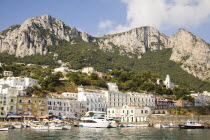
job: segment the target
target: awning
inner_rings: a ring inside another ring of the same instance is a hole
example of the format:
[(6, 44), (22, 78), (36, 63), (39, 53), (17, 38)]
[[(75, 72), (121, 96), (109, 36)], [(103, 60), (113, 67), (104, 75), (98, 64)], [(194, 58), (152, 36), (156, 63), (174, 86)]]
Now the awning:
[(45, 116), (41, 116), (37, 118), (44, 119), (51, 117), (58, 117), (54, 115), (43, 115)]
[(6, 118), (6, 115), (0, 115), (0, 118)]
[(6, 118), (22, 118), (22, 116), (17, 116), (11, 115), (13, 116), (9, 116)]
[(24, 118), (37, 118), (34, 116), (21, 116)]

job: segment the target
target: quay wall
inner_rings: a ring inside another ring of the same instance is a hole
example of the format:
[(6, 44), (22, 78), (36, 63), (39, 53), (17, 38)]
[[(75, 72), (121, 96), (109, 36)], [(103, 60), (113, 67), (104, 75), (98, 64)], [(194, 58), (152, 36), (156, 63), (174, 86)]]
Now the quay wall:
[(182, 124), (189, 120), (190, 121), (198, 122), (199, 123), (203, 124), (207, 126), (210, 126), (210, 115), (191, 115), (175, 116), (167, 116), (157, 115), (153, 115), (149, 117), (148, 116), (148, 121), (150, 125), (157, 124), (157, 123), (164, 124), (168, 124), (173, 123), (175, 125)]

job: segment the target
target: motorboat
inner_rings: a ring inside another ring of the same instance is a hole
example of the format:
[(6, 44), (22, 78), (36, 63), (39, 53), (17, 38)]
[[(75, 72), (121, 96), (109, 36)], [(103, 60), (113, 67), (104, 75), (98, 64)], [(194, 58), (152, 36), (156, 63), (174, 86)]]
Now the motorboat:
[(127, 127), (148, 127), (150, 125), (148, 124), (128, 124)]
[(108, 127), (114, 128), (118, 127), (119, 123), (119, 120), (115, 120), (114, 118), (108, 118), (106, 119), (110, 122), (110, 126)]
[(20, 124), (14, 124), (16, 125), (12, 125), (12, 129), (20, 129), (24, 128), (24, 125)]
[(160, 126), (163, 128), (170, 128), (170, 125), (164, 124)]
[(191, 121), (188, 121), (184, 124), (180, 124), (179, 127), (181, 129), (203, 129), (204, 127), (204, 125)]
[(4, 125), (0, 127), (0, 131), (8, 131), (9, 129), (9, 127), (8, 126), (4, 126)]
[(162, 125), (160, 124), (154, 124), (154, 127), (157, 128), (162, 128)]
[(31, 128), (37, 130), (48, 130), (50, 128), (48, 126), (44, 125), (31, 125)]
[(64, 130), (70, 130), (71, 129), (71, 125), (65, 125), (61, 128)]
[(82, 117), (80, 123), (79, 121), (79, 125), (84, 126), (82, 127), (86, 127), (101, 128), (108, 128), (110, 126), (111, 122), (108, 120), (102, 117)]
[(52, 130), (62, 130), (63, 126), (53, 123), (52, 123), (50, 124), (49, 125), (49, 129)]
[(162, 124), (162, 128), (178, 128), (180, 126), (176, 125), (175, 125), (171, 123), (169, 125), (167, 124)]

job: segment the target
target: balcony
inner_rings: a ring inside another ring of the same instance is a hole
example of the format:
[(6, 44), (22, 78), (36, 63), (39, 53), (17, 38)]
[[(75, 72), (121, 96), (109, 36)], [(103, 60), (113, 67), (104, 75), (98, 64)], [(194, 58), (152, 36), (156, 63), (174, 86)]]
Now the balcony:
[(18, 102), (18, 104), (33, 104), (30, 102)]

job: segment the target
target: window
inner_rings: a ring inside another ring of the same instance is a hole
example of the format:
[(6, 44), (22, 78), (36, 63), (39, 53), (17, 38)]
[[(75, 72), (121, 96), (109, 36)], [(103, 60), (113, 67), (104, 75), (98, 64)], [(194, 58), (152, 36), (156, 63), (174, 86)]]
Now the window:
[(10, 110), (13, 110), (13, 106), (10, 106)]
[(114, 114), (114, 110), (113, 109), (112, 114)]
[(131, 113), (133, 113), (133, 110), (131, 110)]
[(12, 104), (14, 101), (14, 99), (11, 99)]

